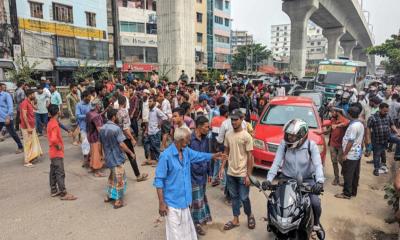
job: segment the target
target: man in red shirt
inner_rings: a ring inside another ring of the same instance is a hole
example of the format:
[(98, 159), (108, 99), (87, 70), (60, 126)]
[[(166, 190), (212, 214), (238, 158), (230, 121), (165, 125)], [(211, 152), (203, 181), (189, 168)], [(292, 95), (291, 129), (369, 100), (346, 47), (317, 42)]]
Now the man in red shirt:
[(33, 167), (32, 162), (36, 159), (43, 154), (35, 127), (35, 122), (34, 109), (32, 103), (35, 98), (34, 91), (29, 88), (26, 92), (26, 97), (20, 105), (20, 111), (21, 121), (20, 126), (23, 137), (24, 159), (25, 164), (23, 165), (26, 167)]
[(50, 167), (50, 178), (51, 195), (52, 197), (61, 196), (61, 200), (76, 200), (77, 198), (72, 195), (67, 193), (65, 186), (65, 175), (63, 159), (64, 157), (64, 146), (58, 121), (59, 112), (59, 108), (57, 105), (51, 104), (48, 110), (51, 118), (47, 126), (47, 132), (49, 147), (49, 157), (51, 162)]
[(329, 142), (332, 164), (333, 164), (334, 174), (335, 177), (331, 185), (340, 185), (339, 163), (342, 167), (342, 158), (343, 152), (342, 145), (342, 141), (346, 131), (346, 129), (349, 124), (349, 120), (344, 117), (339, 111), (332, 109), (331, 112), (331, 119), (332, 123), (331, 128)]

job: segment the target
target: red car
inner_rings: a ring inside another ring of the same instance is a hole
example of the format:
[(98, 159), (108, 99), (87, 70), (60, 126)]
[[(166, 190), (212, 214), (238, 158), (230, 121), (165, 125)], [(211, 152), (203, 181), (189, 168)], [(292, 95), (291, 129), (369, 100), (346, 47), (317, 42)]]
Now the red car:
[(328, 120), (322, 123), (316, 107), (311, 98), (303, 97), (286, 96), (284, 97), (277, 97), (271, 100), (269, 104), (260, 116), (255, 127), (253, 139), (254, 148), (253, 152), (254, 160), (254, 165), (256, 168), (269, 169), (272, 165), (277, 150), (280, 143), (283, 139), (283, 127), (290, 119), (298, 118), (303, 120), (309, 124), (309, 131), (308, 138), (312, 140), (317, 144), (321, 154), (322, 162), (324, 163), (326, 155), (326, 145), (322, 129), (324, 127), (330, 125), (330, 121)]

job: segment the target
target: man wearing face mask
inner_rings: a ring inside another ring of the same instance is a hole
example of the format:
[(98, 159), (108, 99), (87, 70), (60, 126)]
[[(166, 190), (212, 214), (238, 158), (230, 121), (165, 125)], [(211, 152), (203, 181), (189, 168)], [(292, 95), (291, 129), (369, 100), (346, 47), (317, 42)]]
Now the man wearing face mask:
[(389, 115), (389, 105), (386, 103), (381, 103), (379, 106), (379, 111), (371, 116), (368, 120), (367, 127), (367, 134), (370, 135), (373, 149), (373, 153), (374, 169), (373, 174), (378, 177), (380, 173), (387, 173), (386, 160), (381, 154), (385, 151), (389, 142), (396, 143), (396, 147), (394, 159), (399, 162), (400, 158), (400, 133), (396, 127), (393, 121)]

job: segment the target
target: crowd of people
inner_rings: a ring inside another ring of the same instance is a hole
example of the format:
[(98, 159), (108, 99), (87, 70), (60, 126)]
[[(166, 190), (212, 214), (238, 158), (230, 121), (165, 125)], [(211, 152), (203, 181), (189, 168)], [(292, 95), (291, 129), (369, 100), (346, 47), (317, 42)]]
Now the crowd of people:
[[(120, 80), (104, 79), (91, 84), (87, 79), (69, 85), (69, 92), (64, 102), (55, 84), (51, 84), (44, 78), (34, 90), (22, 82), (17, 83), (18, 87), (13, 97), (6, 90), (5, 85), (0, 83), (0, 130), (4, 126), (17, 145), (17, 153), (24, 153), (24, 167), (34, 167), (43, 152), (38, 138), (47, 134), (50, 163), (50, 193), (53, 198), (59, 196), (63, 200), (76, 200), (75, 196), (67, 192), (65, 185), (64, 156), (64, 144), (60, 129), (67, 132), (75, 146), (80, 147), (82, 152), (82, 166), (95, 177), (106, 177), (105, 169), (109, 169), (106, 197), (104, 201), (112, 204), (115, 209), (123, 207), (127, 183), (124, 164), (127, 158), (138, 182), (147, 181), (149, 176), (140, 167), (149, 166), (156, 167), (153, 185), (157, 189), (160, 216), (166, 216), (167, 239), (197, 239), (197, 235), (206, 235), (205, 225), (213, 219), (206, 192), (208, 182), (214, 187), (221, 186), (227, 203), (232, 206), (233, 219), (225, 223), (224, 230), (231, 230), (239, 225), (240, 208), (243, 207), (249, 229), (254, 229), (256, 225), (249, 196), (250, 182), (253, 166), (253, 127), (251, 123), (251, 114), (261, 114), (272, 97), (285, 95), (284, 88), (246, 82), (234, 82), (230, 79), (216, 84), (207, 83), (193, 84), (183, 70), (180, 79), (175, 82), (162, 81), (154, 71), (150, 80), (145, 81), (130, 75)], [(333, 185), (343, 185), (343, 191), (335, 197), (349, 199), (357, 195), (361, 156), (373, 153), (374, 175), (378, 176), (388, 172), (386, 161), (386, 149), (389, 143), (396, 143), (395, 160), (400, 160), (400, 134), (398, 130), (400, 105), (399, 90), (394, 87), (386, 91), (374, 85), (362, 87), (355, 85), (338, 90), (336, 96), (329, 104), (331, 125), (324, 133), (329, 133), (329, 144), (334, 172)], [(279, 147), (272, 167), (263, 186), (271, 184), (280, 168), (286, 178), (296, 178), (293, 168), (301, 172), (304, 177), (313, 177), (313, 190), (317, 193), (322, 191), (325, 178), (318, 148), (311, 140), (307, 140), (308, 132), (307, 123), (295, 118), (284, 127), (285, 137)], [(323, 231), (319, 226), (321, 211), (319, 198), (315, 195), (312, 200), (316, 222), (316, 231)], [(139, 167), (135, 151), (138, 144), (143, 146), (145, 156)], [(60, 120), (65, 112), (69, 122), (64, 125)], [(301, 168), (294, 168), (297, 159), (302, 159)], [(14, 105), (18, 112), (14, 118)]]

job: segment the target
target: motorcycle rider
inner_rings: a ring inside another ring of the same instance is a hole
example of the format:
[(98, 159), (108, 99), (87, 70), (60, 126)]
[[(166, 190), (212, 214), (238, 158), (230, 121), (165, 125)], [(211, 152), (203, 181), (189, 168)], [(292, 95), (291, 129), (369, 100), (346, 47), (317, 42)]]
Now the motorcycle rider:
[(300, 119), (293, 119), (284, 125), (284, 138), (279, 146), (272, 166), (268, 173), (266, 181), (262, 183), (262, 187), (264, 190), (268, 189), (277, 174), (278, 170), (281, 168), (282, 173), (281, 180), (296, 179), (300, 175), (304, 180), (304, 182), (311, 185), (313, 194), (309, 194), (314, 215), (314, 227), (313, 229), (317, 234), (320, 240), (325, 238), (325, 233), (320, 223), (320, 217), (322, 212), (320, 199), (318, 195), (323, 190), (324, 176), (323, 168), (319, 150), (315, 142), (308, 139), (308, 124), (304, 121)]

